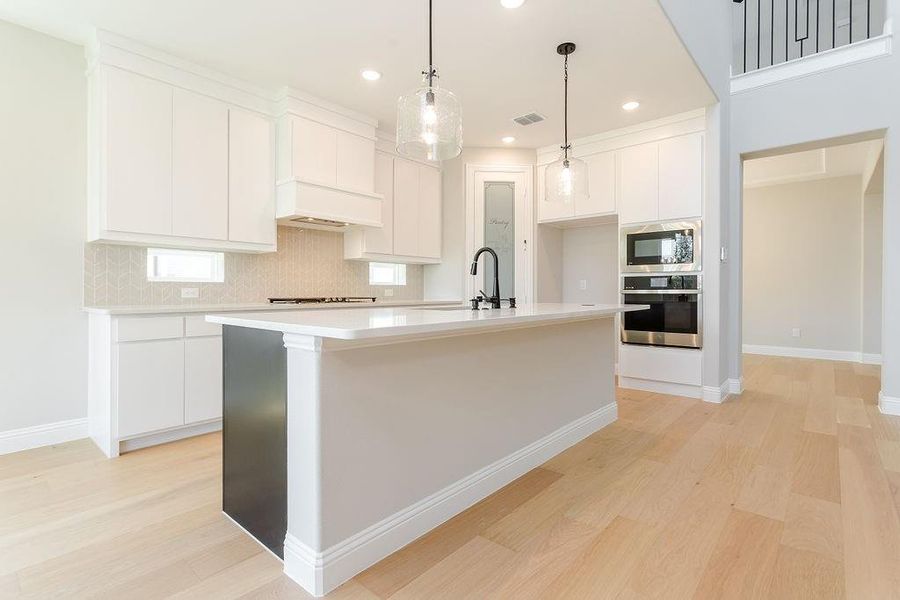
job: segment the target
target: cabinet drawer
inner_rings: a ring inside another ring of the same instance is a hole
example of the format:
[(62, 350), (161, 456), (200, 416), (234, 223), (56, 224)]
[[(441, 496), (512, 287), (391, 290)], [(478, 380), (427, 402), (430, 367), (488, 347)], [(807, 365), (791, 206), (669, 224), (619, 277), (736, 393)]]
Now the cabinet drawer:
[(185, 337), (222, 336), (222, 326), (218, 324), (206, 322), (205, 316), (190, 316), (185, 318)]
[(170, 339), (184, 337), (184, 317), (131, 317), (117, 319), (115, 330), (115, 341), (120, 342)]

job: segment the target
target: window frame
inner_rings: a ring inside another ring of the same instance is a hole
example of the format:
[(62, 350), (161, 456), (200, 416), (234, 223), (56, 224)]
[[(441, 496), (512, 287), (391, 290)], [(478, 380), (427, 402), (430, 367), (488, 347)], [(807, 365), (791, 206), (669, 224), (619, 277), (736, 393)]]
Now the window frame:
[[(163, 248), (147, 248), (147, 264), (146, 277), (149, 282), (196, 283), (224, 283), (225, 273), (225, 252), (220, 252), (200, 250), (187, 250)], [(188, 256), (196, 258), (203, 257), (211, 259), (209, 277), (162, 275), (158, 274), (158, 258), (163, 256), (168, 257)]]

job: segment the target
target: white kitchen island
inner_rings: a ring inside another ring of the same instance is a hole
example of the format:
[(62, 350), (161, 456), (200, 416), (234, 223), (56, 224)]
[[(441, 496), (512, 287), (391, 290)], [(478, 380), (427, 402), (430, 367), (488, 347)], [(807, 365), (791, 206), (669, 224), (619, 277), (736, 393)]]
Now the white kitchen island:
[(615, 315), (643, 306), (538, 304), (516, 308), (474, 311), (461, 307), (384, 308), (211, 315), (206, 320), (224, 325), (223, 511), (284, 560), (285, 573), (317, 597), (616, 419), (614, 372)]

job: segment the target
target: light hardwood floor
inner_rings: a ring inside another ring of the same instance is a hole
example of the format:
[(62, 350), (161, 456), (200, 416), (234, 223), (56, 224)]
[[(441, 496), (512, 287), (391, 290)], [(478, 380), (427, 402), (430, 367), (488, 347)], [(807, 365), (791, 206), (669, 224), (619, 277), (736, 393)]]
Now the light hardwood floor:
[[(878, 368), (847, 363), (745, 356), (745, 394), (737, 401), (717, 406), (683, 398), (620, 390), (619, 421), (543, 465), (360, 575), (329, 596), (333, 599), (592, 598), (629, 599), (729, 598), (838, 598), (883, 600), (900, 597), (900, 420), (877, 411)], [(0, 598), (307, 598), (305, 593), (281, 573), (281, 564), (220, 515), (220, 436), (210, 435), (105, 460), (87, 440), (0, 457)]]

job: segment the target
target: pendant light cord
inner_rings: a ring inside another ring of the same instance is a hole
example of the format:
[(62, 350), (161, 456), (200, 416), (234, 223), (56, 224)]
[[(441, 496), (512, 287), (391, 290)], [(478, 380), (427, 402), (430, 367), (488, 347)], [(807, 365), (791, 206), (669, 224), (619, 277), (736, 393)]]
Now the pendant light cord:
[(432, 4), (432, 0), (428, 0), (428, 59), (429, 63), (428, 72), (428, 83), (429, 87), (433, 87), (433, 79), (435, 72), (433, 65), (433, 33)]
[(568, 60), (568, 53), (566, 53), (564, 60), (564, 147), (563, 145), (566, 166), (568, 166), (568, 152), (570, 148), (568, 141)]

